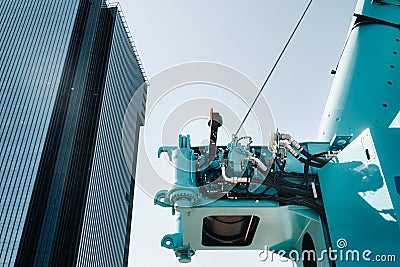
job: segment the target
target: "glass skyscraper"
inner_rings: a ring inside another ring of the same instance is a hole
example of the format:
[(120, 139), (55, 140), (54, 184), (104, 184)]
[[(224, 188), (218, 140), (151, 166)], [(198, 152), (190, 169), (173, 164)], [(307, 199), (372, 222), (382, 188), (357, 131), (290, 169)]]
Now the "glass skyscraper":
[[(0, 2), (0, 12), (2, 19), (0, 26), (0, 266), (127, 266), (134, 183), (134, 175), (139, 128), (143, 124), (146, 96), (145, 75), (122, 15), (117, 6), (110, 6), (100, 0), (49, 0), (45, 1), (12, 0)], [(132, 129), (130, 146), (135, 153), (128, 164), (124, 158), (122, 143), (122, 129), (126, 108), (135, 94), (135, 113), (129, 120)]]

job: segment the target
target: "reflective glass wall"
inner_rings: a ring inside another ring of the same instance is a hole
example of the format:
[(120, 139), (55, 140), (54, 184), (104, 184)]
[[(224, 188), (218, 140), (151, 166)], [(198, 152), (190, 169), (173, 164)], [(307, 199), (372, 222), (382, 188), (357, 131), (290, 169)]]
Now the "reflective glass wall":
[[(137, 153), (139, 127), (143, 125), (145, 112), (146, 90), (145, 82), (138, 62), (131, 44), (128, 38), (121, 14), (117, 11), (109, 62), (96, 142), (92, 169), (89, 186), (78, 259), (78, 266), (127, 266), (133, 196), (134, 178), (129, 169), (135, 170)], [(122, 131), (125, 114), (129, 103), (134, 95), (135, 105), (133, 114), (130, 114), (129, 127), (131, 131), (129, 139), (134, 155), (128, 165), (124, 158), (122, 138)]]
[(14, 264), (26, 219), (28, 208), (42, 155), (47, 132), (49, 128), (51, 116), (62, 77), (79, 2), (78, 0), (69, 0), (67, 5), (62, 1), (55, 0), (41, 1), (20, 0), (16, 1), (0, 1), (0, 15), (1, 19), (0, 28), (0, 266), (9, 266)]
[[(144, 74), (126, 27), (126, 23), (117, 7), (108, 7), (103, 0), (75, 0), (21, 1), (0, 1), (0, 12), (2, 19), (0, 26), (0, 266), (70, 266), (74, 265), (87, 266), (101, 265), (114, 266), (127, 266), (132, 208), (135, 169), (139, 127), (143, 124), (146, 94), (146, 86), (139, 88), (144, 82)], [(136, 111), (129, 121), (133, 126), (130, 135), (130, 145), (134, 152), (127, 165), (122, 151), (122, 128), (126, 107), (134, 94), (137, 102)]]

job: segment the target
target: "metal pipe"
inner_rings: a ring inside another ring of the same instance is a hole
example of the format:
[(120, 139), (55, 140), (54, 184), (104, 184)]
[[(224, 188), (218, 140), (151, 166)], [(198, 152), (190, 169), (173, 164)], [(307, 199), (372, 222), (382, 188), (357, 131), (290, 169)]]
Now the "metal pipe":
[(268, 167), (259, 159), (255, 157), (249, 157), (247, 158), (243, 158), (242, 161), (242, 166), (244, 169), (244, 161), (249, 161), (253, 163), (260, 172), (266, 175), (268, 172)]
[(223, 179), (227, 182), (232, 183), (244, 183), (248, 182), (248, 178), (242, 177), (228, 177), (226, 174), (226, 165), (221, 165), (221, 170)]

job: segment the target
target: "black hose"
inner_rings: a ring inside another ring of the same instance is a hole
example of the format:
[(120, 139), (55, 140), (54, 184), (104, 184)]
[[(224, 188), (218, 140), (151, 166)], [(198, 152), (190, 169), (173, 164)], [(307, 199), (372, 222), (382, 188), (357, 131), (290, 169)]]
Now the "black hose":
[(300, 151), (298, 151), (302, 154), (309, 160), (313, 160), (319, 163), (324, 165), (328, 162), (330, 161), (328, 160), (320, 159), (315, 153), (314, 155), (308, 152), (307, 150), (303, 149)]
[(304, 164), (306, 164), (312, 167), (319, 168), (323, 168), (321, 167), (325, 166), (319, 163), (313, 162), (309, 159), (306, 159), (302, 157), (298, 157), (297, 159)]

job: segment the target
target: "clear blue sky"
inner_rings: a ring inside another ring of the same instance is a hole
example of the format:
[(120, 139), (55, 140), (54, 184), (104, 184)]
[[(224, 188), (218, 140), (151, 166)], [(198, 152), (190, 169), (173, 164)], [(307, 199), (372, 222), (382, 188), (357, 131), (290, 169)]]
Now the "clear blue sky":
[[(144, 1), (132, 0), (119, 0), (134, 38), (147, 74), (150, 78), (164, 69), (180, 63), (199, 61), (209, 61), (225, 64), (238, 70), (249, 77), (257, 86), (261, 85), (309, 0), (276, 1), (270, 0), (204, 0), (200, 1), (188, 0), (148, 0)], [(335, 68), (342, 50), (354, 9), (357, 0), (314, 0), (309, 12), (263, 93), (269, 103), (277, 126), (281, 131), (288, 132), (301, 141), (313, 140), (316, 136), (319, 124), (333, 78), (329, 71)], [(179, 266), (173, 252), (160, 247), (160, 240), (164, 234), (175, 232), (175, 224), (169, 210), (153, 206), (153, 200), (137, 187), (135, 195), (135, 211), (131, 242), (130, 265), (137, 267), (170, 267)], [(188, 266), (197, 267), (218, 267), (228, 265), (232, 267), (247, 266), (285, 266), (281, 264), (261, 263), (257, 258), (257, 252), (205, 252), (199, 251)], [(136, 179), (151, 179), (148, 161), (141, 145)], [(171, 176), (171, 169), (166, 165), (165, 176)], [(151, 85), (148, 90), (148, 99), (152, 98)], [(190, 97), (191, 93), (189, 89), (186, 96)]]

